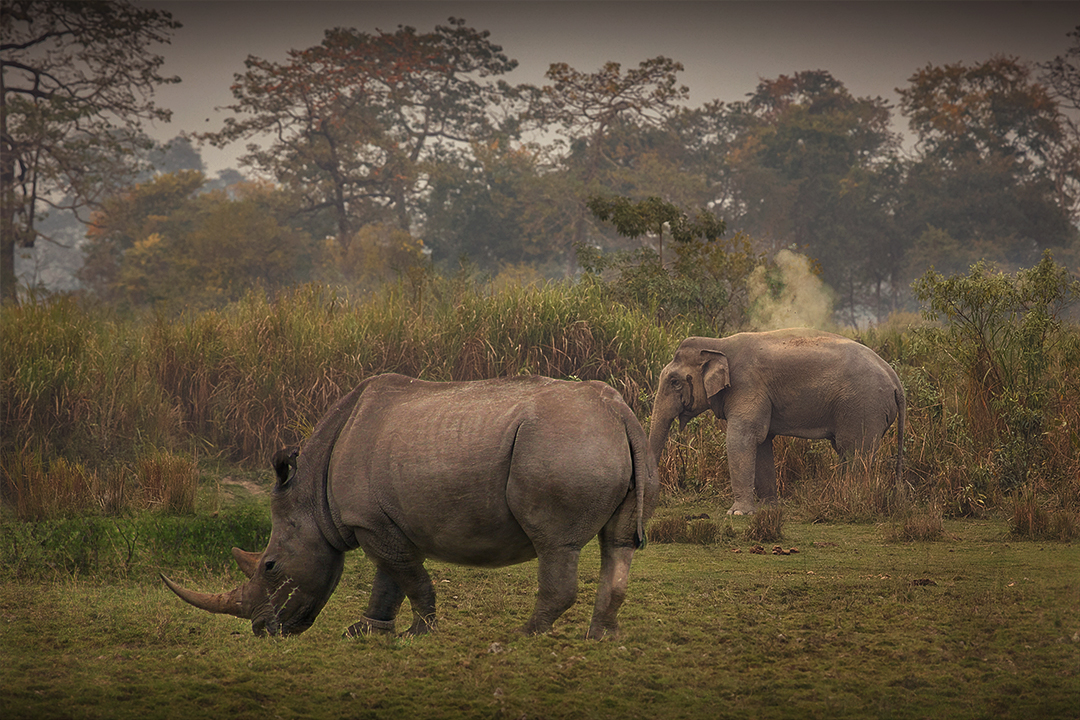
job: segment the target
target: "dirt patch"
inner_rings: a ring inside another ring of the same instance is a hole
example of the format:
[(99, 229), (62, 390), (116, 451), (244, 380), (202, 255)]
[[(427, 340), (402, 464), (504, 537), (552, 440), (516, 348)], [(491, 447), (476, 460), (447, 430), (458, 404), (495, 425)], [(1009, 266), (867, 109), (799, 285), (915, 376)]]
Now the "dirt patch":
[(224, 485), (231, 485), (241, 487), (254, 496), (266, 495), (267, 490), (253, 481), (228, 477), (223, 477), (220, 482)]

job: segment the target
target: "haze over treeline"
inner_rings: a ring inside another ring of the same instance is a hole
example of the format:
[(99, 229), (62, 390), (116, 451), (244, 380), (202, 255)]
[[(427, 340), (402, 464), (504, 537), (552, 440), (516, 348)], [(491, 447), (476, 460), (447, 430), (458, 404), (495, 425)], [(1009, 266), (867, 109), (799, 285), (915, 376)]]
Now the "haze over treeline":
[[(153, 104), (153, 90), (175, 82), (162, 70), (161, 41), (174, 36), (185, 18), (155, 8), (114, 3), (103, 11), (25, 0), (4, 5), (3, 291), (10, 297), (15, 255), (40, 258), (52, 239), (80, 245), (80, 291), (122, 306), (208, 307), (236, 299), (253, 287), (270, 290), (312, 280), (363, 290), (400, 277), (417, 283), (434, 269), (454, 272), (465, 258), (472, 269), (515, 280), (573, 277), (584, 268), (625, 275), (636, 267), (727, 289), (718, 302), (728, 302), (757, 267), (777, 269), (795, 253), (830, 288), (840, 322), (879, 318), (911, 304), (909, 284), (932, 266), (944, 273), (962, 272), (981, 258), (1003, 269), (1034, 266), (1046, 249), (1074, 272), (1078, 266), (1077, 222), (1080, 211), (1080, 72), (1080, 28), (1062, 27), (1056, 59), (1040, 62), (998, 53), (970, 62), (912, 67), (897, 103), (855, 94), (829, 68), (797, 68), (746, 87), (743, 100), (693, 102), (680, 58), (657, 55), (592, 68), (551, 63), (541, 83), (515, 83), (515, 49), (466, 19), (450, 18), (435, 26), (369, 32), (329, 27), (320, 43), (264, 58), (251, 55), (236, 73), (223, 126), (162, 143), (149, 140), (147, 128), (170, 112)], [(689, 214), (709, 212), (726, 226), (721, 238), (678, 243), (659, 265), (657, 232), (628, 236), (589, 211), (589, 198), (658, 199)], [(237, 168), (209, 178), (199, 148), (246, 147)], [(19, 268), (28, 285), (44, 277), (32, 262)], [(73, 230), (69, 210), (88, 223)]]

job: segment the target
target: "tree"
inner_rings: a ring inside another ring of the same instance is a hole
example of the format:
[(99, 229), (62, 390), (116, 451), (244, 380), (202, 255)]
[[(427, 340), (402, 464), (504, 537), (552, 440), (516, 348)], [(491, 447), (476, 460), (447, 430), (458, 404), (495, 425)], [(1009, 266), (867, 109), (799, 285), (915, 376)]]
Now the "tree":
[(794, 246), (816, 258), (824, 270), (824, 279), (837, 290), (852, 322), (858, 309), (870, 304), (885, 312), (899, 294), (902, 248), (892, 225), (891, 188), (897, 175), (898, 136), (890, 130), (890, 108), (882, 98), (856, 98), (827, 71), (807, 71), (761, 81), (747, 101), (727, 104), (718, 101), (679, 116), (672, 125), (702, 162), (694, 165), (708, 183), (713, 210), (724, 214), (730, 227), (758, 239), (771, 253)]
[(16, 247), (32, 247), (42, 236), (36, 224), (48, 210), (82, 211), (93, 207), (110, 189), (126, 182), (136, 171), (139, 160), (134, 151), (150, 147), (142, 131), (142, 121), (169, 120), (170, 111), (156, 107), (151, 98), (156, 86), (180, 81), (160, 74), (163, 58), (149, 51), (152, 45), (168, 42), (172, 31), (180, 27), (166, 11), (136, 7), (126, 2), (64, 2), (57, 0), (6, 0), (0, 20), (4, 40), (0, 44), (0, 279), (0, 299), (15, 299), (14, 255)]
[[(1042, 71), (1039, 77), (1059, 106), (1075, 112), (1080, 111), (1080, 25), (1066, 36), (1073, 38), (1073, 43), (1066, 53), (1038, 66)], [(1080, 217), (1080, 180), (1078, 167), (1080, 162), (1076, 149), (1080, 147), (1080, 128), (1075, 117), (1063, 112), (1058, 117), (1067, 130), (1072, 153), (1063, 153), (1055, 160), (1060, 169), (1055, 175), (1059, 182), (1058, 190), (1059, 202), (1064, 206), (1071, 199), (1071, 216), (1075, 224)]]
[(89, 232), (87, 259), (82, 272), (83, 279), (101, 297), (120, 304), (208, 307), (235, 300), (252, 288), (272, 289), (310, 279), (324, 267), (322, 248), (305, 233), (287, 220), (295, 211), (286, 195), (267, 183), (242, 183), (226, 190), (203, 191), (205, 178), (200, 171), (183, 170), (167, 173), (108, 198), (94, 215)]
[(550, 211), (563, 203), (551, 203), (551, 192), (557, 191), (553, 176), (543, 173), (539, 151), (534, 147), (513, 143), (504, 135), (487, 142), (475, 142), (458, 167), (448, 169), (432, 179), (431, 190), (423, 205), (424, 224), (422, 234), (438, 262), (455, 261), (464, 256), (484, 270), (495, 272), (503, 266), (528, 262), (542, 266), (554, 264), (555, 259), (548, 239), (560, 219)]
[(265, 147), (252, 141), (242, 162), (268, 174), (301, 197), (306, 212), (332, 210), (343, 247), (364, 222), (392, 221), (405, 231), (415, 219), (411, 205), (457, 144), (465, 144), (492, 131), (487, 109), (498, 100), (497, 88), (486, 79), (511, 71), (517, 64), (488, 39), (490, 33), (466, 27), (463, 20), (451, 18), (448, 26), (438, 26), (430, 33), (418, 34), (414, 28), (400, 26), (396, 32), (370, 34), (343, 28), (327, 30), (322, 44), (307, 49), (289, 51), (285, 64), (249, 56), (232, 89), (236, 102), (227, 108), (235, 113), (220, 132), (201, 136), (218, 146), (241, 140), (269, 140)]
[(590, 210), (601, 222), (611, 222), (621, 235), (634, 239), (647, 235), (656, 237), (661, 248), (665, 228), (675, 242), (675, 260), (668, 265), (650, 246), (631, 252), (600, 253), (597, 249), (584, 245), (578, 246), (578, 256), (588, 278), (596, 283), (611, 270), (617, 276), (605, 285), (619, 302), (638, 305), (663, 324), (679, 316), (707, 319), (699, 332), (722, 335), (744, 323), (749, 306), (747, 280), (754, 268), (763, 262), (763, 258), (752, 250), (749, 239), (740, 234), (721, 242), (725, 223), (704, 208), (693, 214), (655, 196), (637, 203), (625, 197), (592, 196), (587, 203)]
[(909, 168), (898, 210), (898, 221), (909, 236), (917, 236), (933, 226), (965, 246), (985, 246), (987, 258), (1016, 267), (1034, 264), (1045, 247), (1066, 247), (1076, 235), (1072, 220), (1080, 174), (1080, 146), (1069, 132), (1059, 105), (1048, 88), (1032, 78), (1032, 70), (1016, 58), (1000, 56), (970, 67), (961, 63), (941, 67), (927, 66), (910, 77), (910, 86), (900, 90), (901, 108), (917, 138), (916, 157)]
[(1075, 110), (1080, 110), (1080, 24), (1066, 36), (1073, 39), (1073, 44), (1064, 55), (1058, 55), (1052, 60), (1038, 65), (1044, 74), (1040, 78), (1052, 91), (1053, 95), (1062, 105)]
[(637, 203), (625, 197), (606, 198), (602, 196), (592, 196), (585, 202), (589, 210), (602, 222), (610, 221), (621, 235), (634, 239), (648, 234), (657, 238), (659, 264), (663, 267), (663, 246), (664, 228), (667, 227), (674, 241), (685, 244), (696, 241), (713, 242), (724, 234), (725, 223), (703, 208), (692, 217), (674, 204), (653, 196)]
[(556, 125), (564, 136), (567, 150), (553, 165), (553, 170), (560, 172), (569, 191), (561, 194), (572, 205), (561, 212), (573, 218), (568, 230), (556, 242), (565, 254), (569, 271), (574, 264), (571, 249), (585, 240), (588, 209), (585, 204), (587, 196), (604, 191), (611, 184), (601, 181), (601, 172), (620, 165), (606, 140), (616, 131), (627, 133), (643, 128), (658, 127), (676, 110), (678, 102), (688, 97), (688, 87), (677, 83), (677, 74), (683, 71), (682, 64), (662, 56), (640, 62), (638, 67), (623, 73), (620, 63), (608, 62), (596, 73), (583, 73), (564, 63), (551, 64), (546, 76), (553, 84), (522, 91), (531, 94), (526, 118), (547, 128)]

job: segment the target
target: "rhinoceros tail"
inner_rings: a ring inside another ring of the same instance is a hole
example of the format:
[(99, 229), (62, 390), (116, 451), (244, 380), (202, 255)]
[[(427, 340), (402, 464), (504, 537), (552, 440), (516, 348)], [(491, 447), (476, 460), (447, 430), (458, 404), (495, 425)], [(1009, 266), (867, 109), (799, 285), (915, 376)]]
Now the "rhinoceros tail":
[(627, 407), (624, 412), (624, 419), (633, 462), (633, 481), (636, 492), (637, 530), (634, 544), (637, 549), (644, 549), (648, 543), (644, 527), (647, 497), (647, 491), (655, 489), (650, 495), (655, 496), (658, 492), (658, 473), (650, 453), (646, 436), (636, 418)]
[(637, 526), (634, 539), (634, 545), (637, 550), (646, 547), (647, 539), (644, 526), (651, 513), (652, 507), (659, 495), (658, 471), (649, 449), (648, 440), (640, 423), (619, 392), (605, 383), (594, 381), (592, 384), (604, 399), (608, 410), (622, 421), (631, 453), (632, 467), (631, 487), (635, 490), (636, 502), (636, 518)]
[(896, 481), (898, 488), (902, 480), (904, 439), (906, 419), (906, 400), (904, 391), (902, 386), (894, 390), (894, 396), (898, 407), (897, 424), (897, 443), (896, 474)]

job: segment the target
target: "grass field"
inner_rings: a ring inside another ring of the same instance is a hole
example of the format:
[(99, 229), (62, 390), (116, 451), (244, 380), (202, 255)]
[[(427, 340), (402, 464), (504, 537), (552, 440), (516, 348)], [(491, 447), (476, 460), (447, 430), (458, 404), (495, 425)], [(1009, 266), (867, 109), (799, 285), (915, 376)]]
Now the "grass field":
[[(242, 581), (228, 554), (232, 545), (261, 550), (270, 534), (266, 462), (275, 449), (303, 440), (330, 403), (368, 376), (391, 371), (437, 380), (536, 374), (610, 382), (645, 425), (658, 374), (683, 336), (711, 332), (705, 318), (680, 318), (659, 326), (654, 313), (619, 305), (608, 290), (593, 282), (497, 290), (457, 278), (440, 278), (412, 298), (401, 285), (361, 299), (310, 286), (269, 298), (256, 293), (226, 308), (173, 318), (158, 314), (131, 318), (71, 297), (0, 308), (5, 346), (0, 361), (0, 718), (617, 718), (1080, 718), (1080, 328), (1046, 315), (1055, 302), (1028, 303), (1031, 276), (980, 275), (925, 283), (930, 298), (975, 310), (994, 332), (973, 342), (961, 322), (917, 323), (901, 316), (858, 337), (895, 367), (908, 392), (903, 484), (892, 482), (893, 430), (886, 434), (883, 456), (851, 473), (826, 442), (778, 438), (775, 449), (784, 537), (751, 541), (745, 534), (767, 515), (728, 520), (726, 456), (721, 422), (704, 415), (673, 436), (661, 461), (662, 503), (649, 531), (653, 541), (635, 559), (619, 640), (600, 643), (583, 640), (596, 589), (598, 552), (594, 544), (583, 551), (578, 602), (546, 637), (520, 637), (536, 592), (535, 563), (484, 571), (429, 563), (439, 596), (440, 633), (426, 638), (340, 638), (365, 609), (374, 571), (358, 550), (349, 556), (343, 581), (313, 627), (300, 637), (255, 639), (247, 622), (197, 611), (170, 593), (157, 577), (160, 570), (194, 590), (217, 591)], [(1045, 271), (1039, 298), (1080, 298)], [(773, 544), (798, 553), (773, 555)], [(683, 520), (706, 513), (721, 520)]]
[[(494, 571), (428, 563), (439, 595), (440, 632), (418, 639), (389, 637), (343, 640), (340, 632), (361, 615), (374, 571), (359, 551), (350, 554), (343, 581), (311, 630), (287, 639), (255, 638), (244, 620), (207, 614), (182, 603), (157, 580), (151, 567), (137, 565), (123, 580), (9, 581), (0, 585), (0, 715), (5, 718), (705, 718), (922, 717), (1073, 718), (1080, 716), (1080, 544), (1015, 541), (1003, 520), (945, 520), (942, 540), (916, 543), (888, 542), (888, 524), (814, 524), (786, 521), (781, 546), (795, 555), (754, 554), (742, 534), (748, 519), (738, 517), (724, 540), (710, 545), (652, 543), (636, 556), (619, 639), (607, 642), (584, 641), (599, 569), (595, 541), (582, 554), (578, 601), (546, 637), (519, 637), (515, 631), (530, 615), (535, 589), (535, 562)], [(211, 591), (240, 583), (240, 575), (178, 565), (160, 568), (191, 587)], [(662, 507), (660, 513), (723, 513), (716, 500), (701, 496)]]

